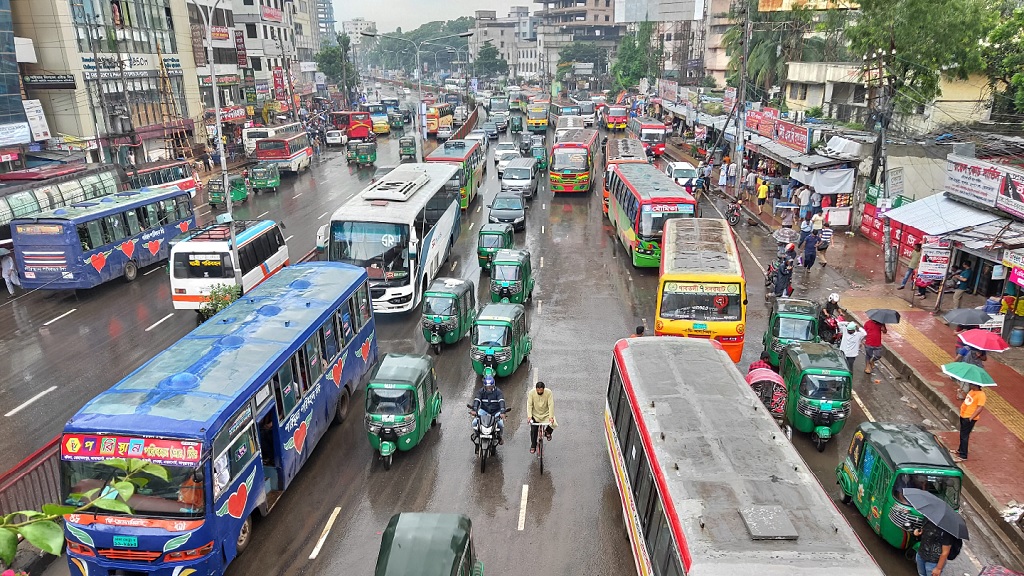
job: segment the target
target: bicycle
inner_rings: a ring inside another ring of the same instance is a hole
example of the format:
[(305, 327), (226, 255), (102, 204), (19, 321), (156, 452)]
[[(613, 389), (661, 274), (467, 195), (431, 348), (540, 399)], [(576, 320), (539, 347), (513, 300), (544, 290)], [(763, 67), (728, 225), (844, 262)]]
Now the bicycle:
[[(537, 435), (537, 457), (539, 460), (540, 474), (543, 474), (544, 470), (543, 451), (543, 447), (545, 436), (545, 431), (539, 428)], [(531, 426), (541, 427), (542, 426), (546, 427), (550, 425), (550, 419), (549, 421), (537, 422), (531, 421)]]

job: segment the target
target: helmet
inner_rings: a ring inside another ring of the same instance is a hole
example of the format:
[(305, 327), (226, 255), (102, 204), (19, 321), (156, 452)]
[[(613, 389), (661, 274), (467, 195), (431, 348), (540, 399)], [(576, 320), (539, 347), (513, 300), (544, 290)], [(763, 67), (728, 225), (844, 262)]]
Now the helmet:
[(857, 330), (857, 326), (855, 322), (850, 322), (846, 324), (846, 329), (851, 332)]
[(495, 381), (493, 377), (491, 376), (487, 376), (484, 378), (483, 385), (486, 387), (491, 387), (495, 386)]
[(797, 246), (793, 243), (788, 243), (785, 248), (786, 252), (795, 251)]
[(837, 303), (840, 301), (840, 297), (838, 293), (831, 293), (828, 298), (828, 301), (833, 303)]

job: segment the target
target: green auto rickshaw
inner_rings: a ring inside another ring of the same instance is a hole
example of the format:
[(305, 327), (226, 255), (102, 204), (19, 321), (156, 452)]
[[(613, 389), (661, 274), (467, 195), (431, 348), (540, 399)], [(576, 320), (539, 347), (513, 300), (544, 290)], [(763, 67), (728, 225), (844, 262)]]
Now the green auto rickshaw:
[(955, 464), (948, 450), (943, 447), (932, 434), (915, 425), (874, 422), (864, 422), (858, 426), (844, 460), (835, 468), (842, 503), (853, 503), (875, 532), (891, 545), (902, 550), (913, 547), (917, 539), (913, 537), (913, 531), (923, 526), (923, 517), (907, 500), (903, 494), (903, 488), (917, 488), (931, 493), (942, 499), (955, 511), (959, 508), (963, 473)]
[(455, 514), (423, 513), (403, 512), (393, 516), (383, 534), (375, 569), (374, 576), (484, 576), (484, 563), (477, 558), (472, 537), (472, 522), (467, 516)]
[(500, 249), (492, 256), (491, 265), (490, 295), (492, 302), (497, 302), (521, 304), (532, 298), (532, 294), (535, 284), (532, 274), (532, 265), (529, 251), (522, 249)]
[(521, 116), (515, 115), (510, 118), (509, 122), (510, 128), (511, 133), (523, 133), (523, 117)]
[(388, 119), (389, 127), (393, 130), (400, 130), (404, 128), (404, 119), (401, 113), (395, 112), (389, 112), (388, 115)]
[(377, 156), (377, 148), (376, 143), (369, 142), (358, 143), (357, 150), (357, 163), (361, 166), (371, 166), (376, 162)]
[(417, 152), (415, 139), (412, 137), (403, 137), (399, 139), (399, 151), (400, 161), (404, 160), (407, 156), (415, 161)]
[(548, 166), (548, 160), (546, 147), (534, 145), (530, 148), (530, 153), (537, 161), (538, 170), (547, 170)]
[(798, 431), (810, 434), (819, 452), (823, 451), (828, 440), (842, 430), (851, 410), (852, 376), (847, 366), (844, 354), (837, 348), (827, 343), (807, 342), (796, 342), (783, 349), (780, 365), (780, 374), (785, 381), (787, 389), (786, 418), (791, 426)]
[(764, 349), (770, 353), (769, 363), (778, 368), (780, 356), (785, 346), (793, 342), (819, 342), (818, 325), (821, 310), (817, 303), (810, 300), (793, 298), (778, 298), (774, 302), (769, 319), (768, 328), (763, 337)]
[(346, 150), (346, 162), (350, 164), (358, 160), (358, 147), (363, 142), (356, 140), (351, 140), (347, 143)]
[(481, 226), (478, 235), (478, 245), (477, 250), (479, 266), (485, 270), (490, 270), (491, 266), (491, 260), (496, 253), (501, 249), (512, 248), (514, 245), (514, 228), (512, 224), (508, 223), (489, 223)]
[(424, 295), (423, 299), (421, 323), (424, 337), (433, 348), (435, 353), (440, 354), (443, 344), (455, 344), (469, 333), (476, 316), (476, 288), (473, 282), (461, 279), (439, 277), (435, 279)]
[(396, 450), (407, 451), (416, 446), (427, 432), (436, 422), (441, 410), (442, 398), (437, 386), (433, 361), (429, 356), (387, 353), (378, 365), (366, 387), (365, 404), (365, 425), (371, 446), (380, 454), (385, 470), (389, 470)]
[(252, 187), (255, 191), (272, 189), (275, 193), (280, 185), (280, 172), (277, 164), (268, 162), (260, 162), (253, 167), (250, 171), (250, 182)]
[[(249, 195), (249, 184), (244, 176), (238, 174), (229, 176), (228, 183), (232, 203), (241, 203), (246, 201)], [(222, 178), (214, 177), (208, 183), (209, 206), (214, 207), (225, 203), (225, 197)]]
[(520, 365), (527, 360), (532, 348), (532, 340), (528, 332), (525, 308), (520, 304), (500, 304), (487, 304), (479, 313), (472, 330), (470, 356), (474, 371), (482, 376), (487, 368), (501, 378), (513, 374)]

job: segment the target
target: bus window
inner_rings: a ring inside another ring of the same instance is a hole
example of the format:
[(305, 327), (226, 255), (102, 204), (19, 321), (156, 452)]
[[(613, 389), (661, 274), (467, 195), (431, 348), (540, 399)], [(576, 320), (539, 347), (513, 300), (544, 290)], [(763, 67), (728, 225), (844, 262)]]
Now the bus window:
[(142, 207), (143, 218), (146, 224), (147, 229), (159, 227), (160, 223), (160, 212), (158, 204), (154, 203)]
[(269, 239), (266, 234), (262, 234), (255, 238), (253, 242), (256, 257), (259, 262), (264, 262), (272, 256), (274, 252), (271, 248)]
[(273, 378), (275, 395), (277, 400), (277, 406), (279, 421), (283, 421), (297, 403), (298, 395), (297, 385), (294, 379), (291, 362), (285, 362), (282, 367)]
[(80, 239), (82, 243), (83, 251), (91, 250), (103, 245), (102, 234), (98, 221), (90, 221), (77, 226)]
[(330, 318), (321, 326), (320, 332), (321, 342), (328, 363), (335, 358), (339, 351), (337, 335), (334, 324)]
[(369, 322), (371, 315), (371, 303), (367, 291), (367, 287), (364, 283), (356, 293), (356, 311), (359, 323), (359, 330), (367, 323)]
[(186, 220), (192, 216), (192, 209), (187, 195), (183, 195), (175, 198), (178, 220)]
[(128, 230), (130, 235), (135, 235), (140, 233), (142, 229), (140, 223), (140, 219), (137, 210), (129, 210), (125, 212), (125, 218), (127, 222)]
[(269, 235), (272, 253), (276, 253), (276, 252), (286, 245), (281, 232), (279, 228), (274, 227), (272, 231)]
[(243, 275), (254, 269), (258, 265), (260, 261), (256, 258), (254, 245), (250, 243), (242, 247), (238, 250), (241, 270)]
[(318, 336), (315, 334), (307, 340), (304, 346), (310, 378), (307, 382), (306, 391), (310, 388), (324, 372), (326, 362), (323, 358)]
[(103, 218), (104, 228), (104, 237), (105, 243), (110, 243), (122, 240), (127, 235), (123, 218), (119, 213)]
[(338, 326), (338, 332), (343, 343), (343, 346), (347, 346), (354, 337), (354, 332), (352, 324), (352, 312), (351, 314), (352, 299), (348, 299), (336, 313), (336, 317)]
[(214, 499), (218, 498), (225, 488), (231, 484), (248, 466), (256, 452), (256, 443), (251, 422), (244, 430), (235, 437), (214, 463), (214, 473), (215, 477), (214, 490)]

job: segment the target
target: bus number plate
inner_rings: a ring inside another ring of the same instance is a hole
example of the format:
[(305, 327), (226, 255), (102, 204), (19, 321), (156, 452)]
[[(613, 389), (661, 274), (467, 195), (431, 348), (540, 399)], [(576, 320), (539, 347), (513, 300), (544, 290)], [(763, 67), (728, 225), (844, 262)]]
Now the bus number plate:
[(131, 536), (113, 536), (113, 546), (134, 548), (138, 547), (138, 542), (137, 537)]
[(695, 330), (707, 330), (709, 326), (705, 323), (694, 323), (693, 327), (694, 327)]

